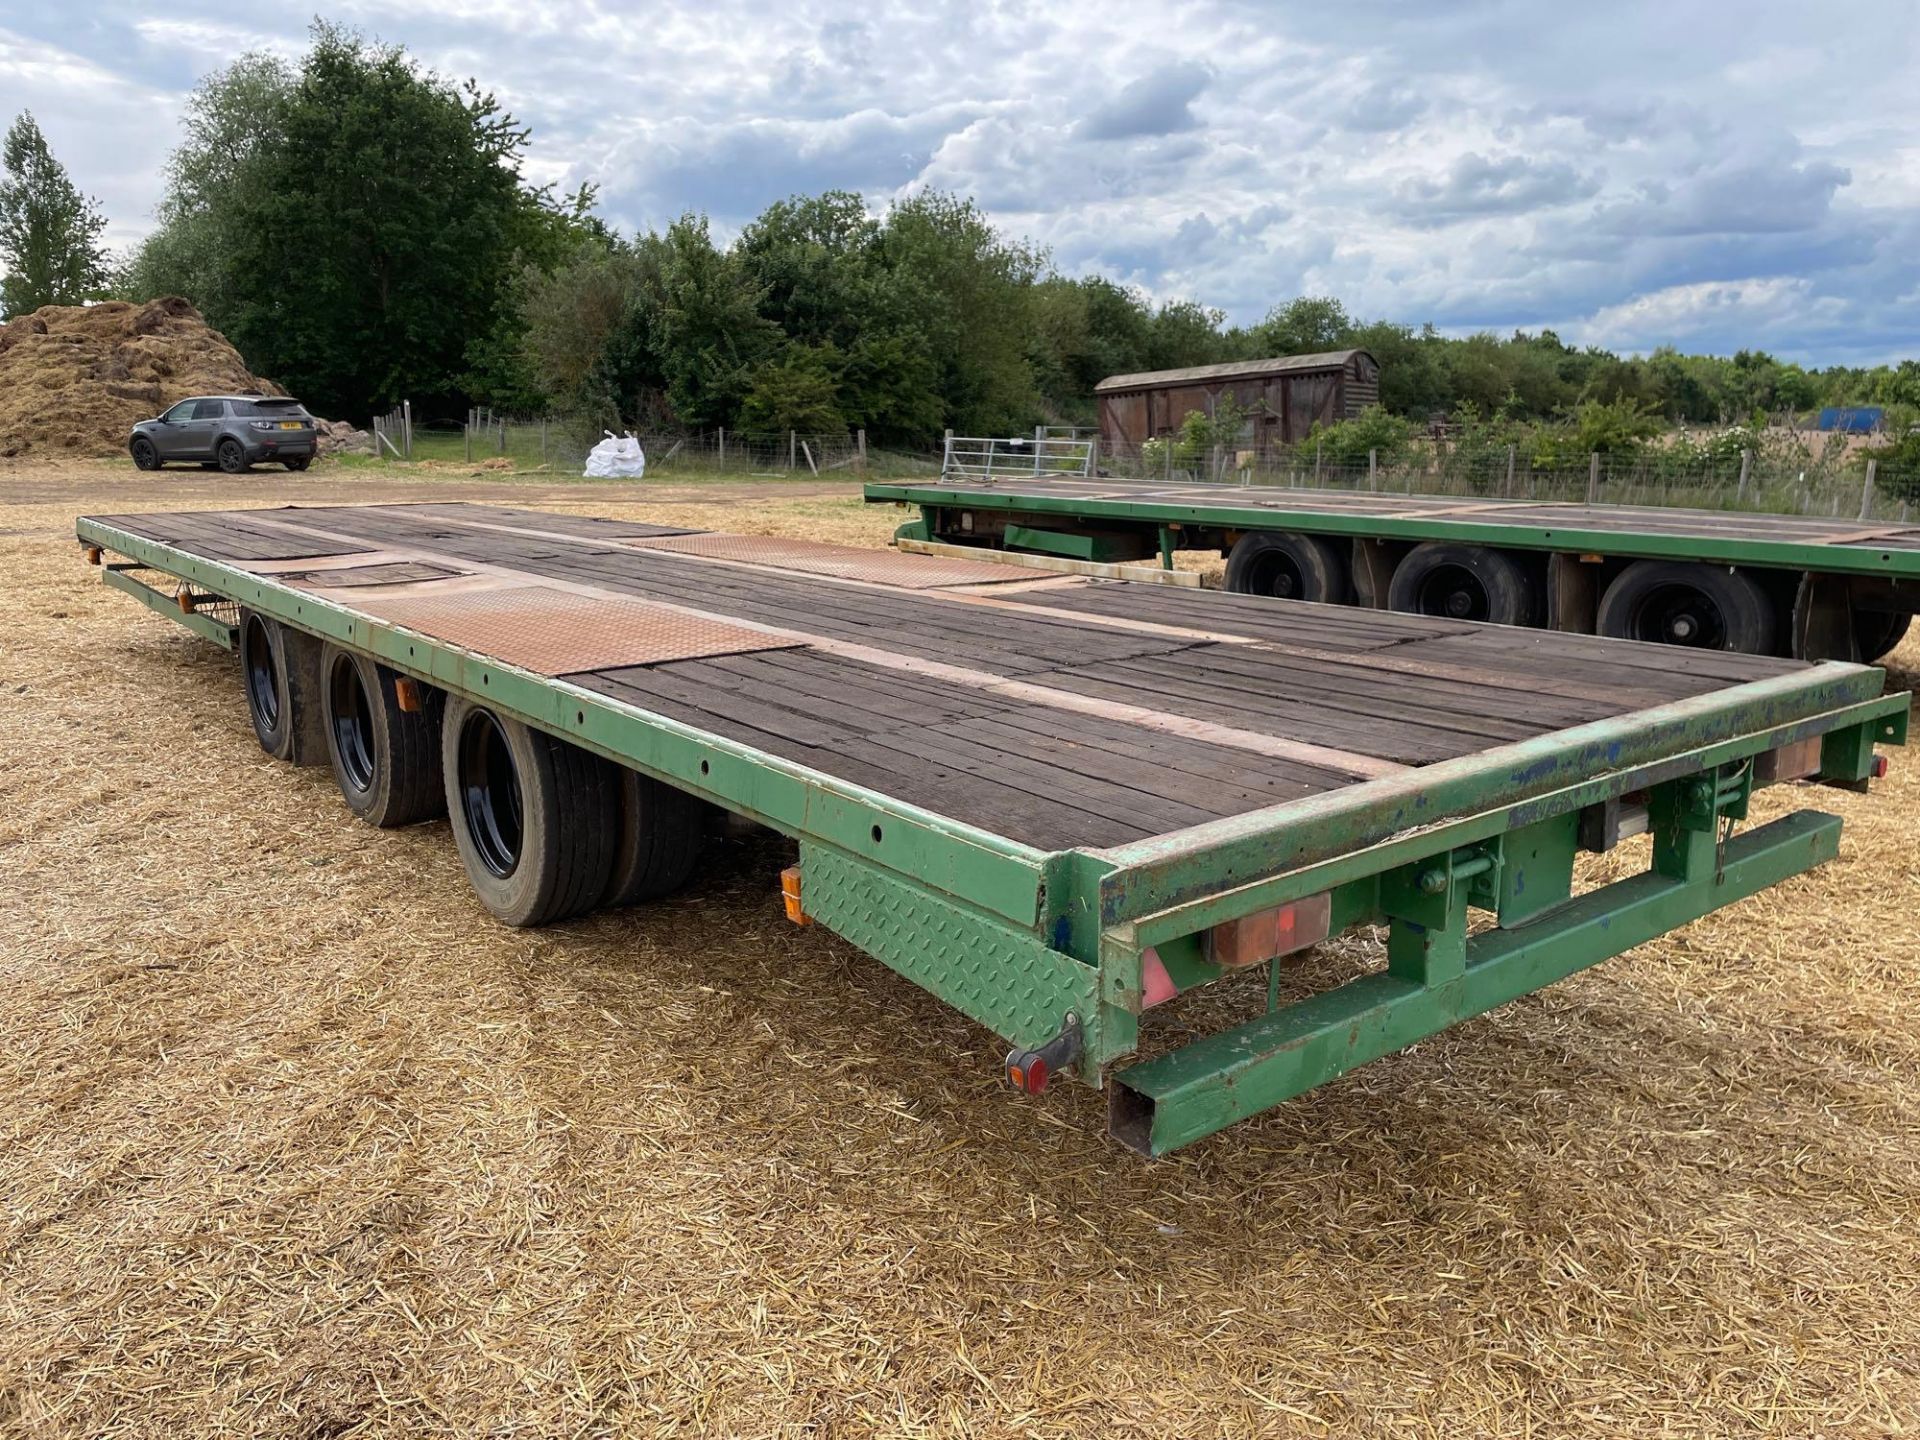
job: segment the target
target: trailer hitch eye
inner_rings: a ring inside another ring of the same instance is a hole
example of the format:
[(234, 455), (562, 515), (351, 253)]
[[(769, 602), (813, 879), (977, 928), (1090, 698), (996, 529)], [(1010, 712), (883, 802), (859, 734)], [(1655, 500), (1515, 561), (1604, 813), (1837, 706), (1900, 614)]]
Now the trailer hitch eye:
[(1006, 1082), (1016, 1091), (1037, 1096), (1044, 1092), (1054, 1072), (1077, 1059), (1082, 1049), (1083, 1032), (1078, 1016), (1069, 1014), (1061, 1030), (1054, 1038), (1038, 1049), (1010, 1051), (1005, 1059)]

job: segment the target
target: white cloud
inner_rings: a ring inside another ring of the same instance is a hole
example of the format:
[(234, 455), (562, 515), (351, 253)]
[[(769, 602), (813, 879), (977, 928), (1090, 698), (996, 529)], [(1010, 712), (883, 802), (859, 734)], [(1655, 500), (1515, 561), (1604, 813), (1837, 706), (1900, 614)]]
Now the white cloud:
[[(1908, 94), (1920, 47), (1908, 0), (1861, 0), (1843, 33), (1808, 28), (1804, 6), (1755, 0), (1732, 29), (1716, 13), (1647, 0), (1516, 14), (1512, 7), (1360, 0), (1343, 7), (1261, 0), (1104, 0), (1101, 5), (762, 4), (757, 0), (659, 0), (643, 10), (602, 0), (426, 0), (404, 7), (338, 0), (326, 12), (400, 44), (443, 74), (476, 75), (535, 130), (529, 177), (600, 184), (605, 212), (626, 227), (658, 224), (685, 209), (708, 210), (724, 235), (786, 193), (856, 187), (874, 204), (933, 185), (972, 194), (1003, 226), (1048, 248), (1063, 269), (1099, 269), (1165, 296), (1197, 297), (1247, 321), (1301, 291), (1337, 294), (1353, 312), (1454, 328), (1552, 325), (1569, 338), (1644, 348), (1668, 340), (1727, 348), (1758, 342), (1802, 358), (1877, 358), (1913, 349), (1920, 317), (1920, 135)], [(297, 47), (310, 7), (267, 0), (241, 11), (193, 0), (142, 17), (120, 0), (76, 0), (0, 30), (0, 94), (33, 108), (81, 186), (101, 195), (122, 238), (138, 233), (156, 198), (182, 95), (200, 73), (243, 49)]]

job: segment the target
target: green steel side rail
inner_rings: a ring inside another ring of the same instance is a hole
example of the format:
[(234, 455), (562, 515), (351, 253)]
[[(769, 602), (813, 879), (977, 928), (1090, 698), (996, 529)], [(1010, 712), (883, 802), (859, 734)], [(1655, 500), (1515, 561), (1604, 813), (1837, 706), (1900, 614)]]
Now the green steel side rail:
[[(206, 637), (231, 646), (231, 628), (124, 573), (142, 568), (175, 577), (194, 598), (229, 601), (377, 658), (397, 671), (483, 703), (797, 838), (807, 914), (1019, 1047), (1038, 1047), (1075, 1025), (1082, 1039), (1073, 1074), (1109, 1089), (1114, 1136), (1141, 1152), (1162, 1154), (1420, 1038), (1604, 959), (1832, 857), (1840, 821), (1803, 811), (1747, 834), (1733, 834), (1769, 755), (1818, 753), (1795, 773), (1858, 789), (1874, 773), (1876, 745), (1905, 743), (1908, 697), (1882, 695), (1882, 671), (1833, 663), (1115, 848), (1047, 853), (610, 698), (360, 616), (315, 595), (83, 518), (79, 540), (132, 562), (103, 570), (109, 582)], [(1137, 1052), (1151, 968), (1183, 990), (1238, 973), (1208, 947), (1220, 928), (1285, 912), (1306, 906), (1330, 935), (1360, 922), (1388, 926), (1386, 970), (1285, 1008), (1272, 1001), (1284, 957), (1262, 958), (1271, 1004), (1262, 1019), (1128, 1068), (1116, 1068)], [(1643, 809), (1654, 838), (1648, 872), (1574, 899), (1572, 870), (1586, 818), (1622, 802)], [(1499, 926), (1467, 938), (1468, 909), (1491, 913)]]
[[(863, 489), (867, 501), (914, 504), (924, 511), (943, 508), (1000, 510), (1026, 515), (1119, 522), (1142, 527), (1205, 526), (1231, 530), (1275, 530), (1412, 541), (1439, 539), (1532, 550), (1607, 554), (1639, 558), (1692, 560), (1920, 581), (1920, 550), (1746, 537), (1700, 536), (1580, 528), (1571, 518), (1567, 526), (1494, 523), (1477, 516), (1366, 515), (1314, 509), (1281, 499), (1289, 492), (1276, 488), (1273, 500), (1256, 504), (1185, 503), (1159, 495), (1152, 499), (1100, 499), (1022, 494), (1015, 485), (1004, 491), (869, 481)], [(912, 523), (926, 530), (914, 538), (938, 538), (927, 520)], [(1743, 521), (1769, 518), (1740, 512)]]

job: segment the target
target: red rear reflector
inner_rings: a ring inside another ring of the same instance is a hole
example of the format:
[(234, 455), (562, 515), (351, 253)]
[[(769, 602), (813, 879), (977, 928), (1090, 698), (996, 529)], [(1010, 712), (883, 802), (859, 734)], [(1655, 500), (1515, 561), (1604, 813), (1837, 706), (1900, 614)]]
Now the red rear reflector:
[(1889, 757), (1877, 753), (1873, 758), (1870, 769), (1871, 778), (1877, 779), (1884, 778), (1888, 773), (1890, 766)]
[(1214, 926), (1207, 933), (1205, 947), (1207, 958), (1215, 964), (1231, 968), (1247, 966), (1305, 949), (1327, 938), (1330, 929), (1331, 892), (1324, 892)]
[(801, 867), (797, 865), (782, 869), (780, 881), (786, 916), (793, 923), (800, 926), (809, 925), (811, 921), (802, 908), (801, 895)]

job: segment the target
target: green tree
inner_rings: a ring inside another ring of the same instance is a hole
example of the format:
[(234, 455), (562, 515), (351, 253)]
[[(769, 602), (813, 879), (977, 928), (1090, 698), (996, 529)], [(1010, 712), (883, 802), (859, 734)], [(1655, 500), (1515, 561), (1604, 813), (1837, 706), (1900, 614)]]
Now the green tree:
[(1300, 297), (1274, 308), (1249, 336), (1263, 356), (1281, 356), (1323, 352), (1347, 346), (1356, 327), (1339, 300), (1328, 297)]
[(158, 226), (132, 255), (117, 284), (120, 293), (135, 301), (176, 294), (188, 298), (219, 326), (230, 322), (238, 297), (234, 285), (246, 290), (251, 278), (236, 274), (230, 261), (239, 237), (235, 228), (257, 211), (266, 190), (280, 182), (260, 160), (263, 152), (280, 150), (285, 107), (296, 82), (294, 71), (278, 57), (250, 52), (202, 81), (188, 97), (182, 121), (183, 137), (168, 161), (165, 192), (157, 211)]
[(159, 231), (128, 270), (133, 291), (183, 291), (230, 337), (256, 370), (273, 375), (323, 413), (364, 415), (405, 397), (449, 407), (481, 386), (524, 395), (531, 372), (523, 365), (512, 276), (524, 257), (561, 255), (572, 237), (589, 228), (590, 191), (564, 200), (521, 184), (518, 171), (528, 133), (474, 84), (459, 87), (418, 67), (397, 47), (375, 45), (341, 27), (315, 22), (310, 49), (295, 68), (250, 55), (201, 86), (189, 108), (186, 136), (172, 163)]
[(733, 420), (757, 370), (777, 353), (783, 341), (779, 327), (759, 314), (762, 293), (738, 255), (714, 246), (706, 217), (687, 215), (672, 224), (664, 239), (660, 277), (659, 356), (672, 411), (683, 424), (699, 427), (722, 426)]
[(6, 273), (0, 281), (0, 316), (19, 315), (47, 305), (73, 305), (98, 296), (107, 282), (107, 266), (99, 238), (106, 223), (96, 203), (77, 189), (63, 165), (54, 157), (31, 113), (21, 112), (0, 143), (0, 264)]
[(838, 404), (840, 373), (845, 360), (831, 344), (815, 347), (792, 345), (780, 359), (758, 367), (739, 410), (739, 426), (748, 431), (776, 432), (790, 430), (813, 434), (845, 431), (848, 423)]

